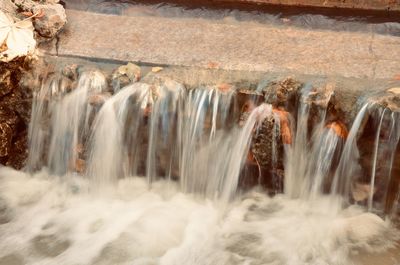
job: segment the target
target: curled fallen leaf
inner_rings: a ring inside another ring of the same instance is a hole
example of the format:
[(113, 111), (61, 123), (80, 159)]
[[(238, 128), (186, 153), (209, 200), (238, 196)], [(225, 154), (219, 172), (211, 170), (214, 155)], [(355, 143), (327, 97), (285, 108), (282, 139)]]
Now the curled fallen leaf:
[(156, 73), (161, 71), (164, 69), (161, 67), (152, 67), (151, 71), (154, 73)]
[(252, 100), (248, 100), (243, 104), (241, 112), (243, 113), (244, 112), (251, 112), (256, 106), (255, 102)]
[(394, 94), (400, 94), (400, 87), (393, 87), (395, 88), (391, 88), (386, 91)]
[(36, 44), (33, 34), (34, 29), (32, 23), (31, 18), (26, 19), (14, 22), (13, 18), (9, 17), (8, 15), (1, 11), (0, 12), (0, 44), (3, 48), (4, 42), (8, 49), (0, 53), (0, 60), (8, 62), (17, 57), (26, 55), (34, 51)]
[(400, 74), (396, 74), (398, 75), (395, 75), (393, 79), (396, 80), (400, 81)]
[(32, 17), (33, 15), (33, 13), (29, 11), (28, 11), (21, 12), (22, 15), (26, 17)]
[(0, 53), (6, 51), (8, 48), (6, 43), (2, 43), (4, 44), (0, 45)]

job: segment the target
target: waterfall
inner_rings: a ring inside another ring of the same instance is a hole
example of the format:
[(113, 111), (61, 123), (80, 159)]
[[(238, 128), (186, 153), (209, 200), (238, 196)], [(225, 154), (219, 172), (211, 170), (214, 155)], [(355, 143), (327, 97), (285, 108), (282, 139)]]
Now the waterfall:
[[(242, 126), (234, 124), (231, 111), (234, 105), (234, 91), (225, 91), (216, 87), (208, 86), (187, 90), (181, 85), (171, 80), (158, 85), (152, 85), (138, 82), (121, 89), (101, 106), (96, 108), (89, 103), (89, 94), (103, 93), (104, 84), (103, 77), (99, 77), (97, 73), (82, 74), (76, 90), (59, 95), (54, 101), (50, 100), (53, 108), (43, 109), (44, 102), (39, 100), (34, 107), (31, 130), (35, 132), (31, 136), (31, 148), (44, 149), (45, 141), (38, 133), (42, 128), (36, 128), (37, 121), (47, 116), (51, 117), (48, 149), (41, 152), (48, 153), (48, 161), (40, 161), (41, 165), (47, 166), (51, 172), (62, 175), (76, 171), (75, 161), (83, 157), (85, 162), (83, 172), (91, 181), (93, 190), (111, 187), (117, 183), (118, 179), (141, 175), (146, 177), (149, 187), (160, 177), (171, 180), (178, 178), (182, 191), (201, 195), (211, 198), (223, 198), (228, 201), (234, 198), (240, 175), (250, 143), (251, 137), (255, 124), (266, 116), (272, 114), (270, 105), (262, 105), (255, 109)], [(36, 153), (31, 153), (30, 164), (39, 163)], [(39, 93), (39, 97), (47, 93), (49, 87), (44, 87)], [(81, 155), (77, 150), (78, 146), (84, 146), (85, 152)]]
[[(0, 168), (0, 264), (73, 264), (114, 265), (139, 264), (163, 265), (250, 264), (342, 265), (353, 264), (355, 253), (387, 256), (396, 251), (400, 234), (393, 224), (398, 215), (400, 194), (398, 174), (398, 144), (400, 137), (400, 117), (395, 108), (379, 97), (367, 97), (354, 107), (356, 115), (352, 121), (344, 120), (342, 114), (332, 107), (337, 99), (330, 86), (301, 85), (291, 80), (276, 84), (267, 96), (264, 87), (269, 83), (260, 83), (255, 94), (244, 94), (234, 86), (202, 85), (187, 87), (169, 78), (154, 81), (145, 78), (114, 91), (99, 71), (83, 71), (74, 89), (67, 89), (56, 74), (48, 79), (35, 95), (29, 132), (30, 149), (27, 172), (13, 170), (6, 167)], [(283, 104), (276, 104), (273, 100), (282, 100)]]
[[(91, 180), (93, 189), (115, 186), (119, 179), (141, 176), (146, 178), (149, 189), (159, 178), (179, 182), (181, 192), (196, 194), (213, 199), (233, 200), (240, 189), (239, 181), (254, 137), (258, 137), (258, 131), (263, 121), (270, 119), (273, 123), (271, 130), (271, 171), (277, 172), (280, 157), (284, 156), (284, 184), (273, 174), (271, 182), (276, 193), (282, 192), (289, 197), (314, 200), (325, 194), (339, 195), (350, 204), (359, 186), (366, 191), (360, 191), (368, 194), (365, 203), (369, 211), (382, 210), (387, 213), (395, 211), (399, 196), (389, 192), (396, 149), (400, 135), (398, 113), (380, 107), (372, 100), (366, 102), (360, 109), (348, 133), (345, 125), (336, 118), (329, 117), (328, 107), (335, 92), (329, 87), (316, 89), (309, 85), (304, 86), (300, 92), (298, 110), (292, 114), (266, 104), (251, 107), (250, 113), (243, 122), (237, 123), (236, 92), (232, 89), (222, 89), (217, 86), (200, 86), (188, 89), (170, 78), (156, 84), (137, 82), (122, 88), (101, 104), (93, 104), (91, 97), (106, 93), (105, 77), (96, 70), (82, 73), (75, 89), (68, 93), (56, 77), (49, 79), (35, 96), (32, 113), (32, 121), (29, 132), (30, 146), (28, 169), (32, 172), (45, 166), (51, 174), (63, 175), (77, 172), (85, 175)], [(364, 125), (368, 119), (376, 122), (370, 172), (369, 183), (362, 178), (358, 141)], [(266, 83), (258, 85), (258, 94)], [(376, 166), (386, 157), (384, 166)], [(262, 175), (259, 167), (258, 185)], [(278, 149), (283, 141), (283, 153)], [(389, 132), (382, 136), (383, 127)]]

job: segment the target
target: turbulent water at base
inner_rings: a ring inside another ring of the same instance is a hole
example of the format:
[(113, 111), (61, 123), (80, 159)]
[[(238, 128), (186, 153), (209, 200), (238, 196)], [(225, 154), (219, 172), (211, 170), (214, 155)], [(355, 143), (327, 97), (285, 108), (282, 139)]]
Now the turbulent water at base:
[[(387, 194), (374, 195), (374, 187), (379, 185), (381, 192), (389, 184), (395, 149), (400, 135), (400, 120), (397, 113), (377, 107), (369, 101), (362, 107), (347, 136), (338, 132), (338, 122), (328, 121), (326, 106), (333, 94), (329, 92), (317, 100), (326, 104), (317, 111), (317, 119), (311, 130), (308, 122), (313, 108), (308, 98), (316, 93), (306, 86), (302, 91), (297, 118), (290, 118), (291, 142), (284, 144), (285, 168), (284, 193), (270, 197), (259, 187), (243, 191), (239, 184), (243, 167), (247, 162), (252, 136), (267, 118), (283, 119), (272, 105), (263, 103), (249, 112), (244, 122), (238, 122), (235, 91), (212, 86), (202, 86), (190, 90), (172, 80), (150, 84), (139, 82), (127, 86), (108, 97), (105, 77), (97, 71), (83, 73), (75, 89), (67, 92), (56, 78), (49, 80), (35, 96), (30, 131), (30, 154), (27, 173), (0, 167), (0, 264), (121, 265), (182, 264), (199, 265), (270, 264), (311, 265), (332, 264), (343, 265), (352, 264), (351, 256), (357, 253), (377, 253), (394, 247), (400, 236), (389, 218), (396, 210), (400, 191), (387, 210), (384, 204)], [(378, 180), (374, 165), (368, 183), (372, 188), (361, 203), (349, 196), (354, 190), (354, 181), (358, 181), (358, 160), (357, 135), (367, 116), (379, 121), (374, 141), (373, 166), (383, 155), (388, 157), (387, 179)], [(100, 97), (105, 103), (98, 104)]]

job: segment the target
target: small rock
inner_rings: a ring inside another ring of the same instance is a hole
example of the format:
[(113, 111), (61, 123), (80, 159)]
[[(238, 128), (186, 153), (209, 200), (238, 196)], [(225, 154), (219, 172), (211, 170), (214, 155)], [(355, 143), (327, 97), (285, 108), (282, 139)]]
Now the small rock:
[(42, 36), (48, 38), (52, 38), (56, 36), (61, 30), (67, 22), (66, 14), (64, 9), (62, 5), (58, 4), (50, 4), (48, 5), (37, 5), (32, 8), (33, 13), (36, 14), (40, 12), (44, 13), (43, 17), (34, 19), (34, 26), (36, 31)]
[(135, 64), (131, 63), (127, 63), (129, 64), (121, 66), (113, 73), (112, 79), (113, 85), (115, 89), (119, 90), (119, 89), (128, 85), (135, 82), (139, 81), (141, 77), (141, 68)]
[[(252, 140), (251, 150), (256, 160), (261, 167), (270, 169), (275, 168), (283, 168), (283, 159), (281, 154), (283, 154), (283, 146), (284, 142), (282, 140), (289, 142), (291, 141), (290, 133), (289, 131), (289, 136), (284, 135), (284, 133), (278, 131), (277, 121), (274, 114), (265, 118), (259, 126), (256, 131), (253, 135)], [(274, 151), (277, 152), (277, 160), (275, 161), (272, 155), (272, 150), (276, 150)], [(288, 137), (289, 139), (284, 138)]]
[(75, 164), (75, 171), (79, 173), (83, 173), (85, 171), (86, 165), (86, 161), (82, 159), (76, 159)]
[(263, 89), (265, 97), (265, 101), (276, 106), (288, 107), (288, 105), (295, 105), (296, 100), (299, 94), (299, 92), (303, 85), (299, 82), (291, 78), (286, 78), (285, 80), (278, 82), (273, 82)]
[(9, 153), (11, 148), (11, 143), (14, 132), (11, 126), (8, 124), (4, 122), (2, 123), (0, 123), (0, 157), (3, 157), (8, 156)]
[(72, 64), (65, 66), (62, 70), (62, 74), (66, 77), (74, 81), (78, 79), (78, 70), (79, 66), (76, 64)]
[(99, 106), (103, 105), (105, 101), (111, 97), (111, 93), (103, 92), (105, 93), (100, 93), (94, 94), (89, 96), (88, 101), (89, 104), (93, 106)]

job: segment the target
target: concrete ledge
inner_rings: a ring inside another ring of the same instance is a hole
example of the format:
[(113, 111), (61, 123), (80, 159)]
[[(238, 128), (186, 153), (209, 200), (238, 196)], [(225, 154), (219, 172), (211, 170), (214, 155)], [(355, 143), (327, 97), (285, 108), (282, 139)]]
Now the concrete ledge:
[(51, 55), (73, 56), (111, 60), (140, 62), (154, 64), (214, 68), (230, 70), (289, 72), (313, 75), (322, 75), (365, 78), (392, 78), (400, 73), (400, 38), (367, 33), (357, 33), (309, 30), (296, 28), (267, 26), (255, 23), (210, 21), (201, 19), (174, 19), (155, 17), (125, 17), (68, 10), (68, 25), (57, 46), (45, 51)]
[(385, 10), (400, 11), (400, 1), (396, 0), (211, 0), (211, 2), (234, 3), (266, 4), (283, 5), (294, 6), (317, 7), (342, 8), (350, 8), (370, 10)]

